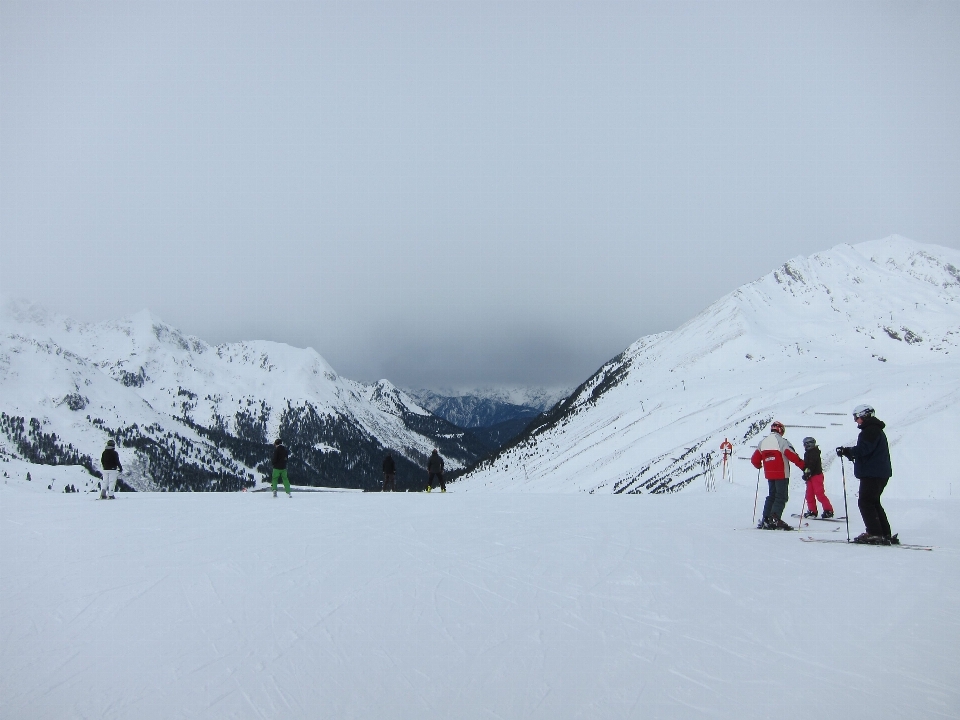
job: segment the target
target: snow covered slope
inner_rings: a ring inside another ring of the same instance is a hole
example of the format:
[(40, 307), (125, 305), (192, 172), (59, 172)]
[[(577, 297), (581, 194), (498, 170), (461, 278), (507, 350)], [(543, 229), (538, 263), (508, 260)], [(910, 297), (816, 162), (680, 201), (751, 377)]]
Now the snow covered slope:
[[(97, 502), (85, 494), (46, 496), (0, 482), (0, 717), (36, 720), (71, 718), (166, 720), (172, 718), (413, 720), (570, 719), (861, 720), (887, 718), (956, 718), (960, 710), (960, 596), (958, 502), (910, 500), (887, 504), (894, 529), (907, 541), (937, 545), (933, 552), (801, 542), (797, 534), (748, 529), (754, 484), (724, 486), (720, 493), (630, 497), (477, 493), (417, 494), (309, 493), (277, 501), (262, 493), (127, 493), (114, 502)], [(822, 539), (846, 536), (818, 526), (809, 530)]]
[[(536, 427), (457, 482), (458, 490), (500, 489), (549, 491), (667, 492), (719, 481), (719, 444), (728, 437), (742, 459), (775, 417), (787, 425), (787, 436), (798, 447), (803, 436), (815, 436), (824, 450), (829, 485), (842, 479), (833, 447), (857, 438), (850, 412), (857, 403), (870, 402), (885, 423), (892, 446), (894, 477), (887, 491), (890, 496), (947, 497), (960, 486), (951, 440), (960, 406), (960, 252), (895, 236), (794, 259), (760, 279), (729, 294), (673, 332), (644, 337), (602, 367)], [(748, 462), (733, 460), (734, 474), (756, 475)]]
[(419, 481), (424, 461), (434, 447), (439, 447), (453, 470), (475, 461), (485, 450), (474, 439), (424, 409), (385, 380), (369, 386), (340, 377), (316, 351), (263, 341), (211, 346), (196, 337), (189, 337), (145, 312), (123, 321), (94, 324), (77, 323), (28, 303), (6, 302), (0, 314), (0, 459), (18, 459), (45, 464), (79, 464), (94, 472), (106, 437), (118, 439), (127, 482), (139, 489), (235, 489), (258, 478), (267, 466), (272, 440), (280, 434), (291, 448), (291, 474), (299, 483), (359, 487), (376, 481), (385, 448), (398, 453), (400, 483)]

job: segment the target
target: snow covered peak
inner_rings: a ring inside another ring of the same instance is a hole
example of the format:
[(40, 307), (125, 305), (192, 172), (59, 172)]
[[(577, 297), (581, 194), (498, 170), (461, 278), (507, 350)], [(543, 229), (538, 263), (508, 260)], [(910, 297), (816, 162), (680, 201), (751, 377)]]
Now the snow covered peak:
[[(421, 477), (411, 471), (433, 447), (441, 446), (452, 470), (476, 460), (486, 449), (478, 440), (458, 435), (385, 380), (371, 388), (341, 377), (315, 350), (266, 341), (227, 343), (213, 347), (144, 311), (121, 320), (82, 325), (23, 301), (5, 304), (2, 313), (4, 333), (0, 333), (0, 411), (18, 421), (0, 428), (0, 459), (39, 456), (29, 448), (45, 443), (48, 465), (78, 458), (91, 469), (107, 434), (138, 448), (130, 479), (137, 488), (208, 489), (239, 486), (253, 479), (263, 459), (263, 445), (280, 434), (289, 442), (304, 482), (354, 486), (379, 478), (379, 456), (385, 447), (395, 452), (408, 480)], [(185, 443), (192, 457), (180, 457)], [(16, 429), (21, 420), (30, 431)]]
[[(857, 402), (871, 401), (888, 425), (892, 444), (910, 448), (900, 466), (920, 478), (908, 492), (946, 492), (943, 482), (917, 459), (931, 457), (922, 444), (950, 425), (943, 414), (955, 412), (960, 401), (960, 252), (894, 237), (874, 242), (844, 245), (806, 257), (799, 257), (725, 296), (674, 331), (642, 338), (611, 360), (515, 443), (465, 477), (462, 487), (615, 492), (667, 492), (700, 483), (716, 466), (718, 444), (727, 436), (736, 445), (747, 445), (775, 417), (795, 429), (796, 440), (814, 430), (823, 448), (852, 441), (856, 432), (829, 417), (846, 417)], [(952, 471), (941, 461), (943, 478)]]

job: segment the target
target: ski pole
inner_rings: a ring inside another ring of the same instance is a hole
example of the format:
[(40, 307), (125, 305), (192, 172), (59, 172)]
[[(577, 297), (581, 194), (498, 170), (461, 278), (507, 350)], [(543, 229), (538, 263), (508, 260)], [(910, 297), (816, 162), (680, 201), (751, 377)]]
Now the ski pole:
[(850, 542), (849, 521), (849, 512), (847, 502), (847, 493), (845, 479), (845, 469), (843, 460), (843, 456), (841, 456), (841, 466), (843, 483), (844, 499), (846, 521), (847, 542)]
[(755, 495), (755, 500), (753, 514), (753, 522), (755, 525), (756, 519), (756, 511), (758, 498), (760, 479), (760, 474), (763, 467), (759, 468), (758, 467), (757, 483)]
[(801, 501), (801, 507), (799, 512), (798, 521), (798, 530), (802, 527), (804, 518), (804, 509), (806, 506), (806, 502), (805, 498), (806, 494), (804, 490), (800, 497)]

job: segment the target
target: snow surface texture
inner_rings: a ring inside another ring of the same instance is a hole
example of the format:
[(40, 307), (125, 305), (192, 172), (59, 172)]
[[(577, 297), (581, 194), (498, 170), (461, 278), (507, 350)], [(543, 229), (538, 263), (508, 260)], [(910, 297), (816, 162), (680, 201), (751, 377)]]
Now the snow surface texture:
[(746, 481), (757, 473), (746, 461), (774, 418), (788, 426), (786, 435), (798, 449), (804, 436), (816, 437), (824, 454), (828, 494), (839, 491), (842, 475), (833, 447), (855, 443), (857, 431), (850, 412), (858, 403), (871, 403), (888, 426), (894, 473), (885, 496), (922, 498), (960, 496), (960, 478), (951, 448), (960, 404), (960, 252), (892, 237), (794, 259), (768, 275), (729, 294), (675, 331), (641, 338), (575, 391), (538, 429), (456, 482), (459, 490), (526, 490), (572, 492), (666, 492), (721, 483), (719, 444), (727, 437), (734, 446), (732, 476)]
[[(8, 300), (0, 309), (0, 409), (6, 416), (0, 429), (0, 459), (84, 465), (97, 470), (99, 455), (108, 436), (118, 436), (126, 481), (141, 491), (170, 485), (170, 475), (190, 467), (198, 481), (189, 489), (218, 489), (217, 477), (231, 477), (234, 486), (260, 479), (257, 464), (269, 459), (268, 445), (282, 430), (296, 460), (318, 469), (339, 462), (340, 473), (355, 476), (363, 472), (379, 477), (383, 449), (390, 449), (421, 469), (434, 447), (440, 447), (452, 471), (474, 462), (484, 450), (466, 447), (463, 433), (429, 413), (385, 379), (371, 386), (340, 377), (316, 351), (263, 341), (210, 345), (197, 338), (186, 336), (144, 311), (127, 320), (95, 324), (78, 323), (32, 304)], [(48, 440), (45, 459), (28, 455), (42, 444), (42, 435)], [(24, 418), (23, 433), (11, 428), (11, 418)], [(355, 457), (361, 447), (370, 457)], [(298, 448), (299, 435), (310, 435)]]
[[(46, 495), (11, 480), (0, 486), (0, 663), (0, 717), (38, 720), (72, 718), (326, 718), (438, 720), (482, 718), (616, 718), (843, 719), (960, 717), (960, 534), (957, 501), (910, 500), (886, 503), (894, 527), (906, 540), (938, 546), (928, 554), (878, 547), (801, 543), (799, 534), (750, 530), (754, 485), (734, 483), (715, 493), (630, 496), (518, 493), (376, 494), (306, 493), (276, 500), (263, 493), (127, 493), (115, 501), (93, 501), (91, 494)], [(817, 537), (844, 537), (844, 529), (824, 523), (810, 531)]]

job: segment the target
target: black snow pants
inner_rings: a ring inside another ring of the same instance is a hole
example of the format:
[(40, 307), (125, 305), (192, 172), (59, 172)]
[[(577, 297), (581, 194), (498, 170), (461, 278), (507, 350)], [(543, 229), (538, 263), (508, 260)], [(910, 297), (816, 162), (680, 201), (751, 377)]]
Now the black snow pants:
[(772, 518), (781, 519), (789, 497), (789, 481), (786, 479), (768, 480), (768, 495), (765, 501), (763, 511), (763, 518)]
[(428, 479), (428, 487), (434, 487), (434, 479), (436, 478), (439, 482), (442, 490), (445, 491), (445, 481), (444, 476), (442, 472), (429, 472)]
[(887, 484), (889, 478), (861, 478), (858, 501), (858, 505), (867, 533), (874, 535), (887, 537), (891, 536), (891, 529), (886, 515), (880, 501), (881, 495)]

